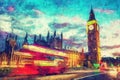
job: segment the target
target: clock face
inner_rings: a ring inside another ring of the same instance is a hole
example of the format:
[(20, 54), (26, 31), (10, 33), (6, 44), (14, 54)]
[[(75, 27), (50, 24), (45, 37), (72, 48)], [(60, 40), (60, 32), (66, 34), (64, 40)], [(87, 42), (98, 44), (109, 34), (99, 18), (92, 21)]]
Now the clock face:
[(94, 28), (93, 24), (92, 26), (91, 24), (88, 28), (90, 29), (88, 30), (93, 30)]

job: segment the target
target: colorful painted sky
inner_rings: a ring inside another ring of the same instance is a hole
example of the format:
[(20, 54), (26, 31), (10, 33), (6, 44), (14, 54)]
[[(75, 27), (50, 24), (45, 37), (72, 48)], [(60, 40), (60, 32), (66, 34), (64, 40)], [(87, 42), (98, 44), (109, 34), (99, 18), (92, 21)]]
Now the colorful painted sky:
[(64, 45), (70, 46), (68, 47), (71, 49), (73, 49), (81, 51), (81, 47), (85, 49), (85, 52), (87, 52), (87, 43), (86, 24), (89, 17), (89, 14), (91, 7), (92, 6), (97, 20), (100, 27), (100, 36), (101, 52), (102, 56), (113, 56), (113, 53), (117, 53), (120, 54), (120, 7), (119, 0), (0, 0), (0, 30), (3, 31), (8, 32), (12, 32), (22, 37), (24, 37), (26, 32), (27, 32), (31, 35), (36, 34), (41, 34), (45, 36), (46, 36), (48, 31), (50, 31), (52, 35), (55, 30), (56, 30), (59, 35), (62, 31), (64, 38)]

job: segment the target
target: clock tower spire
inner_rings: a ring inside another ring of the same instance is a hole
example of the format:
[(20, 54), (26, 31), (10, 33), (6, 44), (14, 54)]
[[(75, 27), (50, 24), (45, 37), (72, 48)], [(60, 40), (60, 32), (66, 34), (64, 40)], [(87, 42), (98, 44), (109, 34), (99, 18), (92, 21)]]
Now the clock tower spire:
[(94, 11), (93, 10), (91, 6), (90, 14), (89, 15), (89, 19), (87, 23), (87, 31), (88, 45), (88, 53), (89, 53), (88, 57), (89, 55), (88, 59), (92, 64), (95, 63), (99, 63), (100, 61), (100, 57), (101, 59), (100, 54), (100, 46), (99, 33), (99, 26), (95, 17)]
[(89, 19), (88, 21), (92, 20), (96, 20), (95, 17), (95, 16), (94, 12), (91, 6), (91, 10), (89, 14), (90, 14)]

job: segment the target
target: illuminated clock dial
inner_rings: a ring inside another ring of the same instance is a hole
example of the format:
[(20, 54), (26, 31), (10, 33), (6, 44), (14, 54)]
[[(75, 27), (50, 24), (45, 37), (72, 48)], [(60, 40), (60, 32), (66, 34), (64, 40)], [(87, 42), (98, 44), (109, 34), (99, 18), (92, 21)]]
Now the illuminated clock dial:
[(93, 30), (94, 28), (93, 24), (92, 26), (91, 24), (88, 28), (90, 29), (88, 30)]

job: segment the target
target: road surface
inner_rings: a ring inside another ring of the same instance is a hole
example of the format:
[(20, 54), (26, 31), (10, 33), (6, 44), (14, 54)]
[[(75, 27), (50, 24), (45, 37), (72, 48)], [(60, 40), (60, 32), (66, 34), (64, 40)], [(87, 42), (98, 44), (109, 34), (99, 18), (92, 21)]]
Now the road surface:
[[(52, 75), (44, 76), (37, 75), (27, 76), (20, 76), (8, 77), (4, 77), (0, 78), (0, 80), (113, 80), (112, 77), (107, 76), (106, 74), (102, 73), (97, 70), (73, 70), (66, 72), (63, 74)], [(95, 78), (92, 77), (95, 76)], [(106, 79), (101, 79), (104, 78)]]

